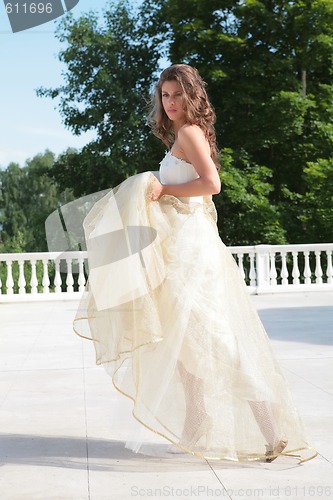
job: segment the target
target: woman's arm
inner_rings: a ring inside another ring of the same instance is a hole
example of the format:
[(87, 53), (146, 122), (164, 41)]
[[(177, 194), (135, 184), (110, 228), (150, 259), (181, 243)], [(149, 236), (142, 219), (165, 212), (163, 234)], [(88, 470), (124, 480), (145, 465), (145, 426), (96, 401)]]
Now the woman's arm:
[(152, 195), (154, 201), (165, 194), (173, 195), (179, 197), (201, 196), (220, 193), (221, 188), (221, 184), (218, 172), (215, 165), (210, 156), (210, 150), (208, 142), (205, 138), (203, 131), (197, 126), (191, 125), (189, 126), (184, 126), (178, 131), (177, 141), (179, 149), (184, 152), (184, 155), (191, 164), (193, 165), (199, 176), (197, 179), (183, 184), (173, 184), (163, 185), (156, 179)]

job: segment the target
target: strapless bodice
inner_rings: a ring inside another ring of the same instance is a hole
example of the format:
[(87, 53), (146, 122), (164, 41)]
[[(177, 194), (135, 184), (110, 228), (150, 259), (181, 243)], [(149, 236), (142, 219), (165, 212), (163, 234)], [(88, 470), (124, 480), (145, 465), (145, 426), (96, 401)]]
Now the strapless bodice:
[[(176, 157), (172, 155), (171, 151), (168, 151), (163, 159), (160, 163), (160, 167), (159, 171), (160, 177), (160, 182), (163, 184), (181, 184), (186, 183), (199, 178), (199, 176), (195, 169), (193, 165), (182, 159)], [(203, 196), (193, 196), (191, 197), (179, 197), (180, 200), (185, 203), (194, 202), (203, 202)]]

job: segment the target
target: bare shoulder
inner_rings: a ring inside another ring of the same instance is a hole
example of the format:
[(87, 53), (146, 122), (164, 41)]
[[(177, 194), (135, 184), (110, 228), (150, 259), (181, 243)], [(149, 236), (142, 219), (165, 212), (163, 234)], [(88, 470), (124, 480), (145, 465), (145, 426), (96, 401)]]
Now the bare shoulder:
[(181, 139), (188, 140), (199, 140), (197, 139), (205, 140), (204, 132), (203, 131), (199, 126), (195, 125), (185, 124), (179, 129), (178, 136), (181, 141)]
[(208, 142), (203, 131), (199, 126), (195, 125), (188, 125), (186, 124), (181, 127), (178, 132), (178, 140), (180, 145), (182, 149), (186, 150), (194, 148), (195, 149), (199, 148), (207, 151), (208, 152), (210, 151), (210, 147)]

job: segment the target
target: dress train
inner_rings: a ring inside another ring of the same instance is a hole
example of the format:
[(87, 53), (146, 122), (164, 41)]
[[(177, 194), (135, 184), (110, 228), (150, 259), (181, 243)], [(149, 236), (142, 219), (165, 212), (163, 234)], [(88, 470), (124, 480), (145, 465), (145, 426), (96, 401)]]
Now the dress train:
[[(164, 183), (181, 183), (197, 177), (193, 166), (174, 157), (169, 153), (163, 161), (159, 172), (146, 172), (130, 177), (98, 201), (84, 221), (89, 260), (89, 281), (74, 322), (75, 332), (94, 341), (97, 363), (104, 365), (116, 389), (133, 401), (133, 415), (142, 425), (188, 453), (209, 459), (226, 459), (236, 461), (266, 460), (277, 454), (298, 454), (301, 460), (310, 459), (310, 447), (287, 381), (272, 351), (268, 337), (249, 296), (236, 262), (219, 237), (216, 210), (211, 196), (180, 198), (165, 194), (156, 203), (149, 199), (155, 174)], [(281, 441), (288, 441), (287, 448), (283, 451)], [(135, 452), (145, 443), (138, 441)]]

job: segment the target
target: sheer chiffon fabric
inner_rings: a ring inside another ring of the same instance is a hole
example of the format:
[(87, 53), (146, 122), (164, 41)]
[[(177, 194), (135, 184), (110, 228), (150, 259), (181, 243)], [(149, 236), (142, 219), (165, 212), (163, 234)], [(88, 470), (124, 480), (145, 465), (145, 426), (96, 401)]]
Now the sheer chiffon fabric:
[[(95, 347), (97, 364), (104, 364), (117, 390), (133, 400), (133, 415), (140, 423), (186, 452), (209, 459), (250, 460), (264, 460), (267, 446), (273, 446), (281, 439), (289, 440), (285, 452), (299, 455), (300, 459), (308, 459), (310, 447), (287, 381), (275, 357), (265, 330), (253, 305), (234, 259), (219, 237), (216, 210), (211, 196), (181, 198), (165, 195), (153, 203), (150, 197), (154, 175), (165, 184), (185, 183), (198, 177), (194, 167), (183, 160), (176, 158), (169, 152), (161, 163), (159, 172), (146, 172), (132, 176), (112, 190), (94, 206), (84, 222), (89, 261), (89, 281), (74, 322), (74, 329), (79, 335), (92, 339)], [(138, 439), (134, 451), (139, 451), (142, 443)]]

